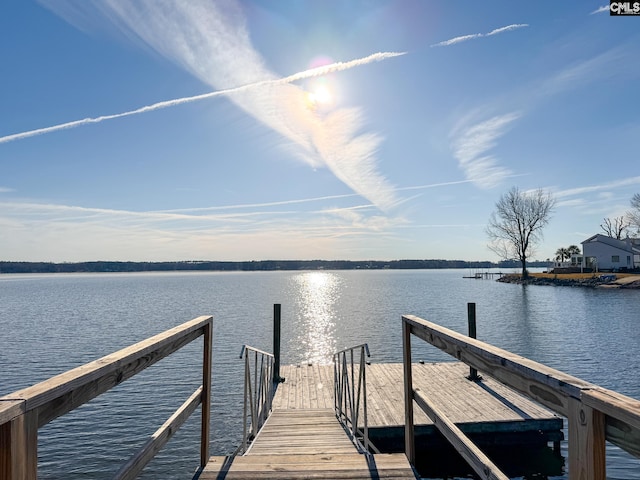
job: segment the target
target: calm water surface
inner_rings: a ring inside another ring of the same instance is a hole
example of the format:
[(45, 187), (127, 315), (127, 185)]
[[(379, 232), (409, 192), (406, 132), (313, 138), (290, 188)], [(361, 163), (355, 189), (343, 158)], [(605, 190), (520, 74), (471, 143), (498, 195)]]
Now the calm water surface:
[[(240, 442), (242, 401), (242, 363), (238, 357), (243, 343), (271, 351), (273, 303), (282, 303), (282, 364), (303, 362), (329, 363), (334, 350), (368, 341), (374, 362), (400, 362), (402, 358), (400, 315), (413, 314), (466, 334), (466, 302), (476, 302), (479, 339), (639, 399), (640, 291), (509, 285), (487, 280), (462, 279), (470, 272), (459, 270), (412, 270), (408, 271), (354, 271), (30, 275), (0, 275), (0, 396), (110, 353), (200, 315), (214, 315), (214, 357), (211, 455), (230, 454)], [(191, 345), (75, 411), (42, 428), (39, 433), (39, 474), (42, 479), (108, 478), (147, 439), (200, 384), (201, 341)], [(145, 470), (142, 478), (190, 479), (198, 460), (199, 417), (196, 413)], [(640, 463), (608, 444), (608, 479), (640, 480)], [(452, 359), (430, 345), (415, 345), (414, 360), (436, 361)]]

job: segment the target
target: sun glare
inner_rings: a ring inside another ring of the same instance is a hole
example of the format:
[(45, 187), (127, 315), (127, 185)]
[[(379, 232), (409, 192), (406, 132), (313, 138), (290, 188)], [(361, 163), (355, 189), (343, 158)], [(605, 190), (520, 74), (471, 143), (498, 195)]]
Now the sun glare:
[[(308, 108), (313, 111), (326, 112), (333, 108), (337, 101), (337, 96), (332, 86), (332, 79), (328, 76), (314, 77), (305, 83), (305, 98)], [(333, 59), (325, 55), (318, 55), (311, 60), (308, 68), (316, 68), (334, 63)]]
[(327, 86), (323, 85), (315, 85), (310, 91), (306, 92), (306, 97), (307, 103), (309, 108), (313, 110), (320, 109), (325, 109), (332, 106), (334, 102), (334, 97), (331, 91)]
[(323, 86), (319, 86), (312, 94), (314, 99), (316, 103), (323, 105), (327, 105), (332, 103), (332, 97), (331, 93), (327, 87)]

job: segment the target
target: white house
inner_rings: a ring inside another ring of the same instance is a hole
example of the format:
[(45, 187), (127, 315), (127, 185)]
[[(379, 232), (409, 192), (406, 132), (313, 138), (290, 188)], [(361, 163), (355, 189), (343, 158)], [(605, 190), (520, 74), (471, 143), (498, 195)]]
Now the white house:
[(583, 266), (586, 268), (592, 268), (598, 270), (609, 270), (613, 271), (628, 270), (640, 268), (640, 239), (634, 238), (628, 238), (620, 240), (600, 234), (596, 234), (581, 243), (583, 252)]

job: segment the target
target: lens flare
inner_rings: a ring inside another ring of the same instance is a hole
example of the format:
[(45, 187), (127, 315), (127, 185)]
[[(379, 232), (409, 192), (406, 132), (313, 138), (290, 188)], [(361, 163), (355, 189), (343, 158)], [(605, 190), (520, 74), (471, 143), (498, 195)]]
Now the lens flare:
[(336, 104), (335, 86), (334, 82), (330, 81), (329, 77), (324, 76), (322, 77), (312, 79), (306, 86), (306, 99), (308, 108), (314, 111), (326, 111), (332, 108)]
[(311, 94), (314, 101), (319, 104), (323, 105), (327, 105), (332, 103), (333, 97), (331, 93), (328, 88), (324, 86), (320, 86)]

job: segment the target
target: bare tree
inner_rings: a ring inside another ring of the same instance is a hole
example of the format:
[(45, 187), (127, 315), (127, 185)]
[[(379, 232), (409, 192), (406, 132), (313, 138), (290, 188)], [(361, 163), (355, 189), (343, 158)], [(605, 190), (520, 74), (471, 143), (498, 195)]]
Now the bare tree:
[(635, 193), (630, 202), (631, 206), (631, 210), (627, 212), (626, 217), (630, 227), (635, 229), (635, 235), (640, 235), (640, 193)]
[(530, 192), (522, 192), (516, 187), (512, 187), (507, 193), (503, 194), (496, 204), (496, 210), (491, 215), (486, 230), (488, 236), (490, 240), (489, 248), (503, 259), (518, 259), (522, 267), (522, 277), (527, 278), (526, 260), (533, 254), (535, 245), (542, 239), (542, 230), (548, 223), (555, 204), (555, 199), (551, 194), (540, 189)]
[(618, 217), (610, 218), (604, 218), (604, 223), (600, 225), (601, 229), (604, 231), (607, 236), (617, 239), (621, 239), (626, 237), (627, 230), (630, 224), (631, 223), (622, 216)]

